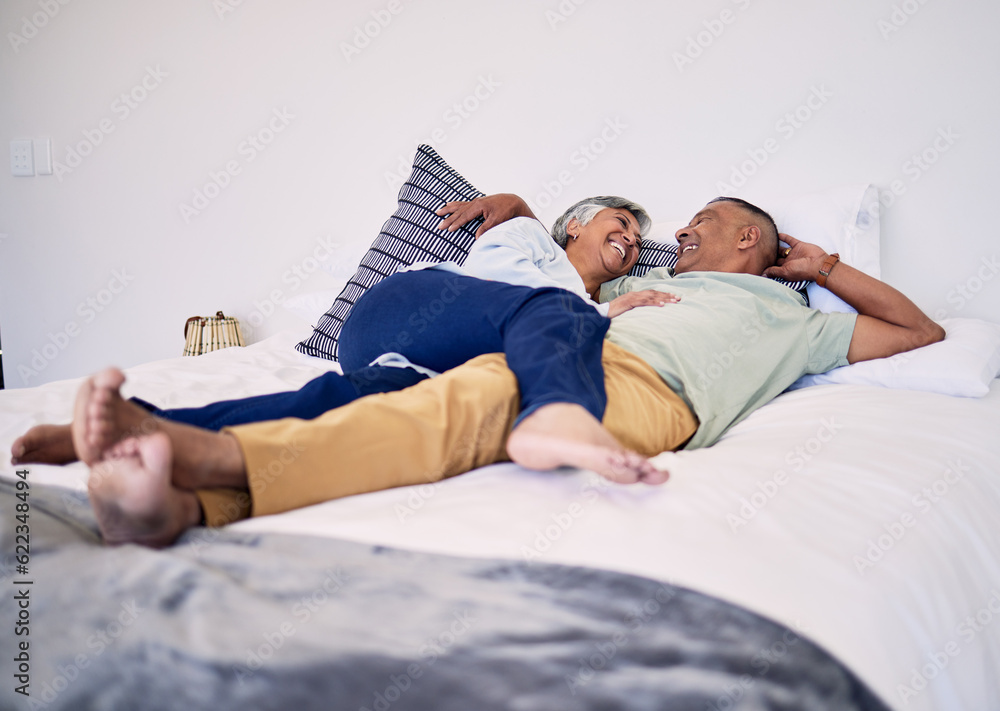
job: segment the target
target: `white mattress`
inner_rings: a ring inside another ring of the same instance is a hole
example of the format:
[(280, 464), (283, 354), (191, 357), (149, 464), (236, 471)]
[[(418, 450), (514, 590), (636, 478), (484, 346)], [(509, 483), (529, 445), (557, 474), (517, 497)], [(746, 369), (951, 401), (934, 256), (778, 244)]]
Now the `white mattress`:
[[(574, 470), (539, 474), (511, 464), (494, 465), (437, 484), (391, 490), (334, 501), (290, 513), (240, 522), (238, 529), (324, 535), (447, 554), (533, 560), (600, 567), (660, 579), (721, 597), (796, 628), (833, 653), (896, 709), (1000, 709), (1000, 434), (1000, 381), (995, 381), (988, 397), (975, 399), (857, 386), (821, 386), (788, 393), (753, 414), (710, 449), (659, 455), (658, 463), (672, 470), (671, 482), (661, 487), (607, 485), (593, 474)], [(140, 395), (162, 406), (185, 406), (296, 387), (334, 364), (300, 355), (290, 348), (305, 333), (287, 332), (251, 347), (158, 362), (130, 369), (126, 395)], [(68, 422), (77, 381), (64, 381), (32, 389), (0, 392), (0, 445), (8, 450), (14, 438), (35, 422)], [(86, 468), (32, 466), (32, 480), (84, 487)]]

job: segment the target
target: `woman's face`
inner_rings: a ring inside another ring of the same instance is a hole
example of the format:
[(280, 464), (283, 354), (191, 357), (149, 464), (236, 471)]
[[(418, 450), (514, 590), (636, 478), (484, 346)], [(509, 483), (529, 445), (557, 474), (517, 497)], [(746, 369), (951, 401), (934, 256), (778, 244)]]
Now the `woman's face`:
[(576, 220), (571, 220), (567, 226), (568, 237), (566, 250), (574, 264), (585, 264), (592, 273), (603, 277), (603, 282), (626, 274), (636, 262), (642, 243), (639, 226), (634, 216), (628, 210), (617, 208), (605, 208), (596, 214), (586, 226), (582, 225)]

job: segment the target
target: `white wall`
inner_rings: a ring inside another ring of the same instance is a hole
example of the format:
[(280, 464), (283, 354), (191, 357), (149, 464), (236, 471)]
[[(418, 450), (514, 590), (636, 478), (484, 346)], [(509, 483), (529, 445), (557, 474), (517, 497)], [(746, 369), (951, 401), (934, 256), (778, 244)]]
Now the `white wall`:
[[(270, 300), (343, 282), (394, 206), (390, 175), (409, 162), (418, 142), (430, 139), (447, 160), (485, 191), (517, 191), (541, 206), (544, 220), (585, 194), (618, 193), (640, 200), (661, 220), (689, 217), (768, 138), (780, 146), (746, 183), (744, 191), (793, 193), (868, 181), (903, 192), (883, 214), (883, 276), (933, 314), (1000, 319), (1000, 280), (994, 214), (997, 189), (1000, 48), (992, 36), (1000, 21), (1000, 6), (988, 0), (843, 0), (837, 3), (731, 0), (694, 3), (590, 0), (484, 2), (388, 0), (357, 2), (219, 0), (127, 1), (1, 0), (0, 5), (0, 135), (8, 139), (51, 137), (56, 161), (68, 166), (68, 149), (96, 142), (101, 126), (112, 129), (67, 173), (26, 178), (0, 171), (0, 320), (7, 387), (19, 387), (180, 354), (185, 317), (223, 310), (246, 321), (268, 311), (253, 340), (298, 323)], [(178, 208), (230, 163), (240, 170), (199, 215), (185, 219)], [(336, 275), (316, 272), (301, 284), (293, 274), (325, 240)], [(792, 132), (777, 124), (816, 90), (826, 97), (808, 121)], [(604, 152), (591, 161), (577, 151), (616, 124)], [(270, 126), (281, 131), (253, 157), (244, 140)], [(682, 67), (676, 60), (699, 36), (706, 48)], [(368, 26), (373, 35), (358, 52), (343, 52)], [(572, 180), (554, 199), (547, 194), (561, 173)], [(935, 163), (918, 170), (911, 157), (926, 150)], [(466, 100), (476, 109), (461, 116), (451, 107)], [(119, 98), (125, 92), (143, 100), (129, 109)]]

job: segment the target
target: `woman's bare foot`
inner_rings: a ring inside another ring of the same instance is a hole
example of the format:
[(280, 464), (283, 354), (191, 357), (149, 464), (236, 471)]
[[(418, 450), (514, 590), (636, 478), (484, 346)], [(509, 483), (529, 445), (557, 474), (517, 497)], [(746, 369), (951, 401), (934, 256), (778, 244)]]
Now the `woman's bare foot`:
[(157, 548), (172, 544), (182, 532), (201, 522), (200, 504), (193, 492), (176, 488), (171, 484), (172, 454), (170, 439), (163, 432), (150, 435), (125, 439), (108, 449), (106, 458), (92, 467), (87, 489), (101, 532), (107, 545), (134, 543)]
[(120, 389), (126, 378), (120, 369), (108, 368), (89, 378), (78, 391), (71, 428), (73, 445), (80, 460), (91, 466), (101, 461), (108, 450), (124, 438), (154, 433), (157, 429), (157, 419), (140, 406), (121, 398)]
[(47, 464), (66, 464), (76, 461), (77, 457), (72, 438), (71, 425), (50, 425), (45, 424), (32, 427), (23, 435), (15, 440), (11, 449), (11, 464), (17, 465), (34, 463)]
[(620, 483), (634, 483), (663, 484), (669, 477), (669, 473), (656, 468), (642, 455), (623, 448), (601, 423), (581, 406), (565, 403), (556, 403), (541, 407), (527, 417), (514, 429), (507, 442), (507, 452), (512, 461), (532, 469), (547, 470), (565, 466), (573, 466), (593, 471), (612, 481)]

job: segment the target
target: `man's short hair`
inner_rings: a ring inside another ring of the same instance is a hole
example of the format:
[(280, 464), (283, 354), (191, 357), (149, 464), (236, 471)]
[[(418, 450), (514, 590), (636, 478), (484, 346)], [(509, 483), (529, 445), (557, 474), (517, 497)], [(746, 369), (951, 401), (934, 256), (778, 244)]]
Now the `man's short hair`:
[(737, 204), (756, 218), (761, 224), (756, 225), (761, 228), (763, 244), (762, 253), (768, 260), (766, 267), (775, 264), (778, 257), (778, 247), (779, 243), (778, 230), (775, 221), (769, 213), (755, 205), (743, 199), (734, 197), (720, 196), (711, 200), (708, 204), (720, 202), (731, 202)]
[(572, 206), (561, 216), (557, 219), (552, 228), (551, 234), (555, 242), (565, 249), (568, 240), (567, 225), (574, 217), (581, 225), (585, 226), (602, 210), (608, 208), (626, 210), (632, 214), (638, 223), (640, 236), (645, 236), (649, 231), (652, 225), (652, 220), (644, 208), (633, 201), (617, 196), (597, 196), (582, 200)]

